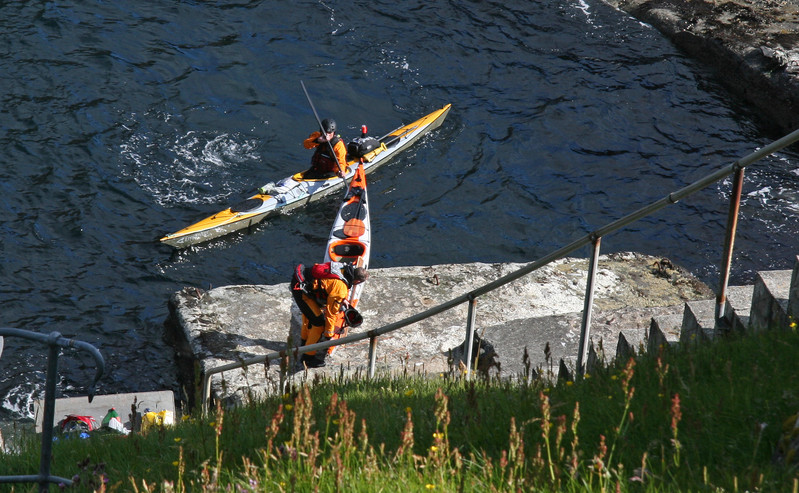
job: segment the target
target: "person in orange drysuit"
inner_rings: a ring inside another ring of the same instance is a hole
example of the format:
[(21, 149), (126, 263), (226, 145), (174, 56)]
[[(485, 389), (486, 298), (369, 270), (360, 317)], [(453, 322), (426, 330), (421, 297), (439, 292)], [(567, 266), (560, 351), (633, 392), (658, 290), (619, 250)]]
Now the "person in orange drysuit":
[[(303, 346), (325, 341), (333, 337), (338, 319), (338, 314), (346, 303), (350, 288), (368, 279), (368, 272), (362, 267), (355, 268), (350, 264), (335, 262), (329, 262), (325, 264), (317, 264), (312, 268), (296, 268), (292, 283), (292, 294), (302, 314), (301, 345)], [(301, 362), (312, 368), (324, 367), (327, 351), (312, 351), (302, 355)]]
[(328, 178), (335, 176), (344, 177), (347, 170), (347, 148), (340, 136), (336, 134), (336, 123), (331, 119), (324, 119), (321, 123), (323, 132), (319, 131), (313, 132), (302, 144), (307, 149), (315, 149), (311, 162), (311, 168), (303, 173), (303, 177), (307, 179)]

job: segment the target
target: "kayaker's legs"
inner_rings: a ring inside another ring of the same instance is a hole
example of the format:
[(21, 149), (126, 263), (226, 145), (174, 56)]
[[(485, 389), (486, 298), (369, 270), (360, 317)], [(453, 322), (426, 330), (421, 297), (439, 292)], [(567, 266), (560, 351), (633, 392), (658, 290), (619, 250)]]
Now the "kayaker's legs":
[[(322, 310), (318, 303), (312, 298), (304, 294), (299, 295), (295, 294), (294, 298), (302, 314), (301, 340), (303, 341), (303, 345), (309, 345), (318, 342), (324, 328), (324, 318), (322, 314)], [(307, 354), (313, 355), (317, 352), (313, 351)]]
[(327, 179), (336, 176), (336, 173), (328, 171), (320, 171), (312, 168), (302, 173), (303, 179)]

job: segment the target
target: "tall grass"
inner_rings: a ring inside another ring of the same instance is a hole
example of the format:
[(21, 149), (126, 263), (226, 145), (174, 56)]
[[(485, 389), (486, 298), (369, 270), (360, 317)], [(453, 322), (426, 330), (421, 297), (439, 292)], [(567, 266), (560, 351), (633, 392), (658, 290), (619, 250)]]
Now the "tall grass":
[[(228, 409), (218, 406), (206, 417), (186, 416), (177, 426), (128, 437), (100, 435), (84, 440), (61, 440), (54, 444), (53, 474), (78, 479), (75, 491), (181, 492), (186, 491), (628, 491), (797, 491), (799, 472), (791, 454), (784, 449), (786, 460), (775, 461), (775, 451), (784, 446), (782, 422), (792, 423), (799, 408), (799, 335), (793, 330), (764, 332), (679, 350), (663, 347), (658, 353), (612, 364), (577, 381), (548, 381), (478, 376), (466, 380), (461, 374), (382, 376), (372, 380), (319, 379), (315, 384), (285, 389), (285, 394), (250, 405)], [(20, 453), (0, 455), (0, 475), (32, 474), (38, 470), (38, 445), (33, 437), (22, 442)], [(12, 491), (35, 491), (34, 485), (16, 485)]]

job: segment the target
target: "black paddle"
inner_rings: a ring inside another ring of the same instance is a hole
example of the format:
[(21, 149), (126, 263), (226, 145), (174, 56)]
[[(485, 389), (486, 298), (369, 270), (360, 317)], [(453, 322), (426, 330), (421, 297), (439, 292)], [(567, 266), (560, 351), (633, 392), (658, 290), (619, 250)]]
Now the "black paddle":
[[(302, 80), (300, 80), (301, 85), (314, 114), (320, 129), (321, 134), (326, 136), (326, 133), (316, 110), (312, 102), (308, 92)], [(333, 158), (335, 159), (341, 173), (344, 174), (344, 170), (341, 169), (341, 165), (338, 161), (338, 159), (332, 144), (329, 140), (327, 142), (330, 148)]]

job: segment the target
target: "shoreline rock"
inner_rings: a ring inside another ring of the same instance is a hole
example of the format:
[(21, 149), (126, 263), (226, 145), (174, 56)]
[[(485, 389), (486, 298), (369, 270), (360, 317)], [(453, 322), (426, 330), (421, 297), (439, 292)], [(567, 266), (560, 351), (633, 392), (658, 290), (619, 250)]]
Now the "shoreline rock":
[(799, 127), (799, 4), (786, 0), (605, 0), (606, 3), (654, 27), (689, 55), (714, 69), (722, 85), (732, 93), (752, 105), (758, 112), (757, 117), (768, 127), (786, 135)]
[[(287, 349), (290, 333), (293, 341), (299, 341), (299, 313), (290, 296), (287, 283), (269, 286), (224, 286), (205, 291), (190, 287), (173, 294), (169, 301), (168, 338), (176, 349), (183, 389), (197, 389), (197, 375), (219, 366)], [(476, 331), (494, 347), (498, 364), (492, 369), (505, 376), (523, 373), (525, 347), (532, 367), (544, 367), (561, 358), (573, 364), (576, 358), (588, 265), (588, 259), (563, 258), (490, 293), (476, 298)], [(682, 310), (685, 301), (713, 298), (712, 291), (696, 277), (665, 260), (636, 253), (621, 253), (601, 256), (597, 272), (591, 340), (612, 348), (621, 329), (648, 330), (651, 317), (665, 311)], [(373, 269), (359, 307), (366, 321), (350, 333), (365, 332), (406, 318), (467, 293), (526, 265), (469, 263)], [(426, 373), (444, 373), (458, 368), (451, 353), (466, 340), (467, 304), (455, 308), (380, 337), (377, 346), (378, 371), (416, 371)], [(254, 395), (279, 393), (284, 382), (275, 364), (270, 368), (259, 367), (229, 371), (212, 379), (212, 394), (217, 398), (241, 402)], [(365, 340), (335, 349), (325, 368), (290, 373), (289, 381), (306, 378), (318, 373), (336, 374), (367, 371), (369, 343)], [(190, 408), (194, 405), (195, 392), (187, 392)], [(549, 355), (543, 351), (549, 343)]]

